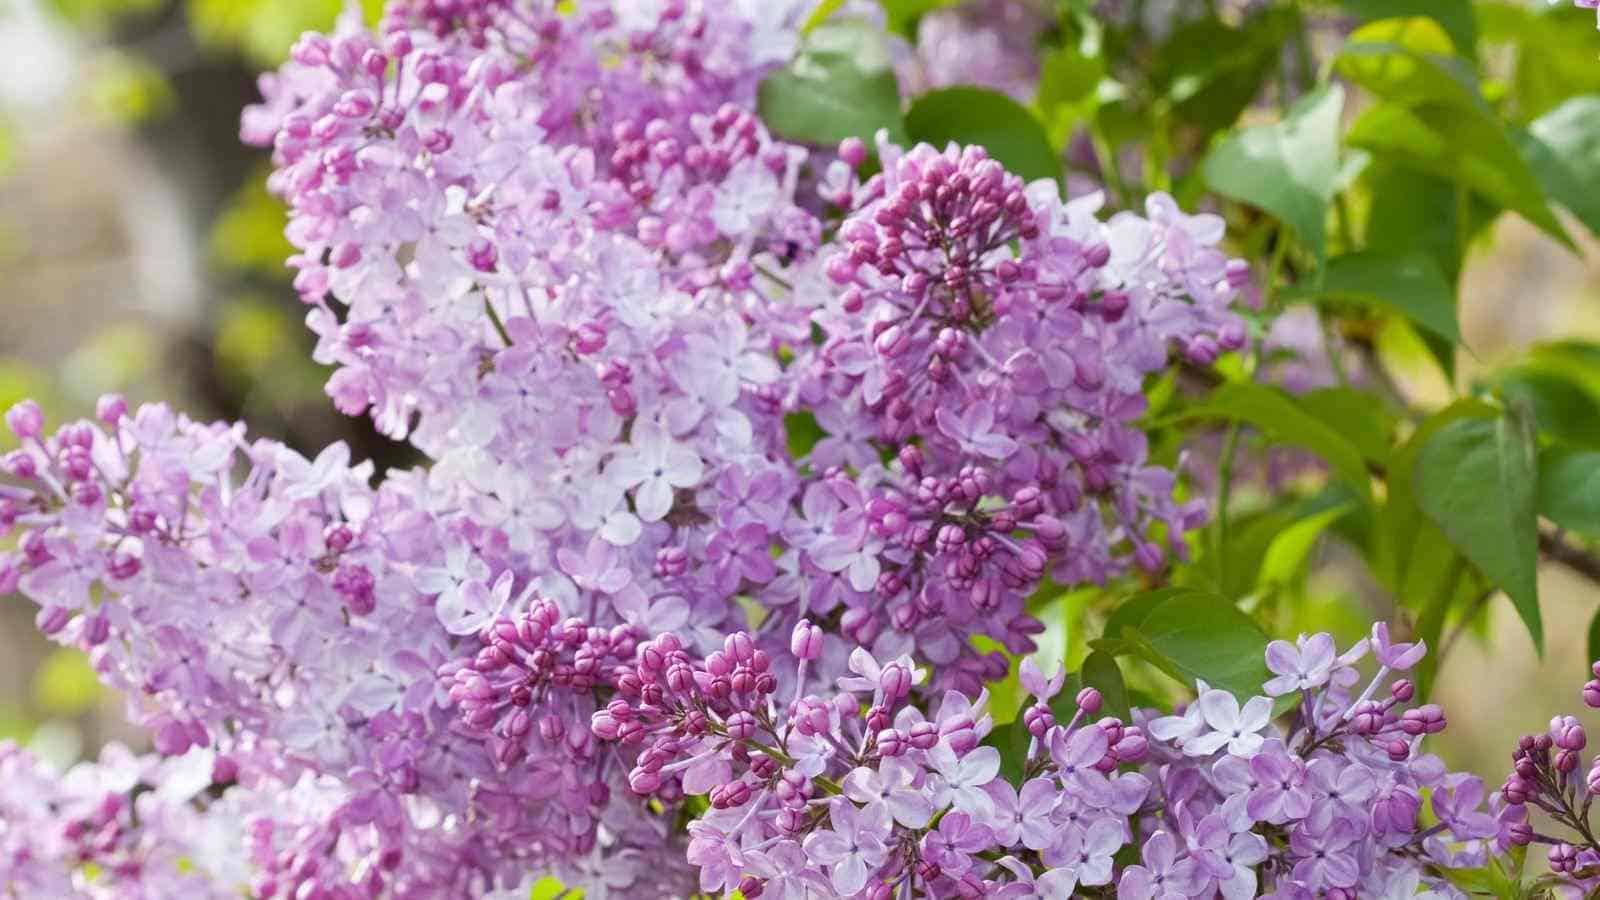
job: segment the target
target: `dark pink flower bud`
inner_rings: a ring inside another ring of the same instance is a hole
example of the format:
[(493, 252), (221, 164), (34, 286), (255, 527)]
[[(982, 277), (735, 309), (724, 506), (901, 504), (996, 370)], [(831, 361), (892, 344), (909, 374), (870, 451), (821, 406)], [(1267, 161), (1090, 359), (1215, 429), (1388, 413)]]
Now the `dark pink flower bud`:
[(36, 402), (30, 399), (25, 399), (12, 406), (5, 414), (5, 420), (12, 433), (20, 440), (36, 439), (42, 434), (44, 419), (42, 411)]
[(865, 162), (868, 152), (864, 142), (859, 137), (849, 137), (840, 142), (838, 146), (838, 154), (841, 159), (852, 168), (858, 168)]
[(104, 394), (98, 400), (96, 406), (96, 418), (103, 423), (112, 426), (116, 425), (127, 413), (127, 401), (119, 394)]
[(1079, 691), (1076, 697), (1076, 705), (1085, 715), (1092, 716), (1098, 713), (1101, 707), (1102, 699), (1100, 692), (1093, 687), (1085, 687)]

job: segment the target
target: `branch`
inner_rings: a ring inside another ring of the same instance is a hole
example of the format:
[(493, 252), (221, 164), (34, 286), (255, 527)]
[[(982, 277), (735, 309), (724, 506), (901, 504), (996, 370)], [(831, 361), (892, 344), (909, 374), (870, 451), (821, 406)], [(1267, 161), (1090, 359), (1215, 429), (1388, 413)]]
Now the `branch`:
[(1566, 543), (1560, 531), (1549, 531), (1541, 530), (1539, 534), (1539, 549), (1548, 558), (1564, 565), (1600, 585), (1600, 557)]

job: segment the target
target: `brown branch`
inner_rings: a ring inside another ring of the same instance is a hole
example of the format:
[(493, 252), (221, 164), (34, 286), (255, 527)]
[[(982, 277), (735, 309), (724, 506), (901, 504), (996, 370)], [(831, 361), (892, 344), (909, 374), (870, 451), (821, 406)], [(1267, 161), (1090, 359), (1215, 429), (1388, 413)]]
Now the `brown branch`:
[(1600, 558), (1586, 551), (1566, 543), (1559, 531), (1551, 531), (1541, 530), (1539, 534), (1539, 549), (1548, 558), (1564, 565), (1595, 583), (1600, 584)]

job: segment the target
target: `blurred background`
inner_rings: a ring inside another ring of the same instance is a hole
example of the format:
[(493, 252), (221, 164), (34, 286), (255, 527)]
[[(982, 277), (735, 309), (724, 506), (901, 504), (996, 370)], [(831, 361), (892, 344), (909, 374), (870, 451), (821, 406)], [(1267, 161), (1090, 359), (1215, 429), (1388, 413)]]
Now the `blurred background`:
[[(165, 399), (196, 418), (246, 418), (255, 434), (284, 440), (311, 455), (331, 440), (344, 440), (381, 467), (409, 462), (406, 452), (334, 410), (321, 391), (327, 373), (310, 360), (311, 343), (285, 269), (284, 210), (265, 190), (266, 154), (238, 143), (238, 112), (255, 98), (255, 73), (278, 64), (301, 31), (330, 27), (342, 0), (0, 0), (0, 409), (31, 395), (62, 418), (84, 415), (104, 391), (123, 391), (132, 403)], [(1538, 660), (1508, 603), (1496, 598), (1450, 645), (1436, 698), (1447, 706), (1452, 726), (1434, 747), (1455, 766), (1473, 769), (1498, 784), (1513, 733), (1542, 729), (1552, 714), (1574, 711), (1600, 588), (1568, 568), (1551, 565), (1540, 574), (1550, 649)], [(1461, 322), (1471, 354), (1459, 365), (1457, 388), (1541, 341), (1572, 336), (1600, 339), (1600, 247), (1590, 243), (1575, 257), (1515, 217), (1503, 217), (1475, 246), (1466, 266)], [(122, 725), (121, 700), (103, 694), (79, 652), (54, 647), (35, 632), (31, 602), (0, 596), (0, 736), (29, 743), (42, 755), (67, 764), (112, 738), (143, 742)], [(1366, 615), (1387, 608), (1372, 586), (1341, 575), (1338, 546), (1328, 546), (1292, 624), (1357, 636)], [(1560, 26), (1591, 45), (1543, 62), (1555, 70), (1538, 77), (1600, 79), (1600, 41), (1588, 14), (1561, 14)], [(1386, 346), (1387, 358), (1400, 361), (1401, 389), (1420, 402), (1443, 401), (1449, 390), (1419, 344)], [(1153, 27), (1188, 17), (1245, 15), (1250, 4), (1152, 0), (1136, 6)], [(948, 21), (929, 15), (906, 51), (926, 64), (907, 78), (934, 78)], [(1029, 84), (1028, 63), (1008, 67), (1005, 40), (995, 39), (994, 81)], [(1508, 78), (1527, 78), (1529, 62), (1484, 46), (1487, 68)], [(366, 0), (369, 21), (379, 4)]]

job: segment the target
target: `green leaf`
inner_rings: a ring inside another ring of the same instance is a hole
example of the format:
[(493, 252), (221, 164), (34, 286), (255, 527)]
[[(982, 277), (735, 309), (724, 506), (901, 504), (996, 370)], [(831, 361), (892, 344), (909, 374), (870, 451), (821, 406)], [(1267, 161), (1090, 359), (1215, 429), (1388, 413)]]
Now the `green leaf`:
[(1268, 638), (1255, 622), (1218, 594), (1195, 590), (1158, 591), (1138, 598), (1135, 612), (1125, 605), (1108, 625), (1107, 638), (1090, 644), (1097, 649), (1111, 654), (1140, 656), (1178, 681), (1191, 686), (1196, 678), (1246, 697), (1257, 695), (1268, 676), (1263, 657)]
[(1524, 122), (1539, 117), (1574, 95), (1600, 92), (1600, 66), (1595, 66), (1594, 13), (1569, 6), (1540, 9), (1543, 4), (1478, 1), (1477, 10), (1482, 42), (1489, 44), (1514, 44), (1517, 49), (1510, 93), (1517, 119)]
[(1390, 591), (1403, 599), (1415, 596), (1407, 588), (1408, 571), (1419, 547), (1428, 540), (1449, 541), (1424, 514), (1418, 503), (1413, 489), (1417, 460), (1427, 442), (1439, 431), (1453, 422), (1468, 418), (1492, 418), (1499, 414), (1497, 409), (1476, 398), (1468, 398), (1456, 402), (1425, 420), (1402, 446), (1393, 452), (1387, 475), (1388, 493), (1378, 519), (1376, 531), (1370, 549), (1373, 571)]
[(1189, 593), (1174, 597), (1156, 607), (1138, 626), (1138, 634), (1192, 681), (1199, 678), (1243, 697), (1256, 696), (1270, 675), (1266, 668), (1264, 654), (1269, 639), (1256, 623), (1220, 596)]
[(1328, 207), (1340, 177), (1339, 152), (1339, 128), (1344, 99), (1342, 88), (1336, 84), (1320, 88), (1297, 101), (1281, 122), (1244, 129), (1227, 137), (1208, 156), (1203, 165), (1204, 177), (1214, 191), (1265, 210), (1292, 228), (1303, 244), (1321, 260), (1325, 253), (1325, 223)]
[(884, 36), (875, 28), (861, 21), (830, 21), (816, 28), (806, 39), (796, 59), (761, 82), (758, 93), (758, 106), (762, 119), (775, 135), (792, 141), (830, 146), (848, 137), (859, 137), (870, 144), (878, 128), (888, 129), (891, 139), (903, 142), (906, 135), (901, 121), (897, 79), (893, 70)]
[(1076, 104), (1093, 94), (1105, 74), (1105, 62), (1101, 56), (1086, 56), (1078, 47), (1068, 46), (1054, 49), (1042, 57), (1038, 92), (1036, 105), (1048, 115), (1058, 107)]
[(1335, 63), (1338, 72), (1378, 96), (1405, 105), (1436, 103), (1489, 110), (1478, 92), (1475, 71), (1471, 63), (1456, 54), (1454, 42), (1435, 20), (1424, 17), (1385, 18), (1361, 27), (1351, 34)]
[(1345, 138), (1348, 143), (1415, 169), (1456, 182), (1505, 209), (1513, 210), (1570, 249), (1573, 242), (1551, 210), (1544, 189), (1503, 124), (1472, 108), (1437, 105), (1413, 108), (1386, 102), (1368, 109), (1352, 124)]
[(1364, 22), (1394, 17), (1428, 16), (1438, 23), (1448, 35), (1457, 51), (1465, 55), (1471, 55), (1477, 39), (1477, 30), (1472, 5), (1468, 0), (1341, 0), (1341, 4)]
[(1319, 538), (1327, 529), (1354, 509), (1354, 505), (1344, 504), (1303, 518), (1279, 533), (1269, 545), (1258, 574), (1257, 583), (1262, 588), (1286, 585), (1298, 578)]
[(1327, 297), (1356, 299), (1385, 306), (1406, 316), (1423, 329), (1452, 343), (1461, 342), (1454, 291), (1437, 264), (1425, 254), (1416, 251), (1395, 255), (1371, 251), (1343, 254), (1329, 260), (1321, 287), (1316, 293)]
[(1551, 448), (1540, 454), (1538, 483), (1539, 489), (1538, 512), (1562, 528), (1600, 539), (1600, 451), (1590, 451), (1567, 448)]
[(1523, 402), (1531, 409), (1540, 432), (1558, 439), (1589, 446), (1600, 446), (1600, 402), (1581, 385), (1568, 378), (1557, 369), (1527, 364), (1513, 367), (1500, 373), (1496, 380), (1500, 392), (1507, 400)]
[(1516, 406), (1494, 420), (1468, 419), (1452, 422), (1435, 433), (1422, 448), (1413, 478), (1419, 506), (1450, 539), (1457, 549), (1507, 593), (1531, 634), (1535, 645), (1542, 653), (1543, 639), (1536, 580), (1537, 555), (1537, 470), (1531, 417), (1522, 406)]
[(1020, 719), (993, 728), (983, 741), (984, 745), (994, 747), (1000, 754), (1001, 760), (1000, 775), (1009, 782), (1015, 784), (1021, 783), (1026, 765), (1028, 749), (1030, 745), (1031, 736)]
[(1512, 209), (1569, 247), (1572, 241), (1550, 209), (1541, 186), (1507, 130), (1480, 93), (1474, 65), (1453, 53), (1452, 40), (1432, 18), (1383, 19), (1355, 31), (1335, 62), (1337, 71), (1386, 101), (1366, 110), (1348, 130), (1348, 144), (1393, 157), (1412, 167), (1462, 183), (1505, 208)]
[(1029, 181), (1044, 178), (1060, 179), (1059, 156), (1051, 145), (1042, 125), (1032, 113), (1006, 95), (984, 88), (960, 86), (930, 92), (916, 99), (906, 114), (905, 127), (910, 138), (942, 148), (949, 142), (982, 146), (1009, 170)]
[(829, 17), (844, 5), (844, 0), (821, 0), (801, 25), (801, 36), (808, 35), (818, 27), (827, 21)]
[(809, 454), (814, 447), (825, 435), (812, 413), (804, 410), (788, 414), (784, 418), (788, 449), (793, 458), (800, 459)]
[(1231, 382), (1217, 389), (1206, 401), (1182, 414), (1187, 418), (1221, 418), (1247, 423), (1259, 428), (1272, 442), (1299, 446), (1312, 451), (1327, 461), (1335, 474), (1366, 500), (1371, 500), (1371, 483), (1362, 454), (1348, 437), (1306, 412), (1288, 395), (1277, 388), (1252, 382)]
[(1308, 413), (1346, 437), (1368, 461), (1378, 466), (1387, 467), (1392, 454), (1395, 419), (1373, 394), (1349, 388), (1333, 387), (1310, 391), (1295, 398), (1298, 405)]
[(1262, 84), (1280, 64), (1283, 45), (1300, 21), (1297, 13), (1278, 5), (1263, 9), (1234, 27), (1214, 16), (1203, 16), (1178, 26), (1161, 47), (1150, 65), (1149, 82), (1172, 106), (1172, 114), (1178, 121), (1198, 128), (1202, 137), (1233, 125), (1243, 111), (1260, 93)]
[(878, 0), (885, 13), (887, 31), (911, 37), (915, 37), (915, 25), (922, 16), (937, 9), (957, 5), (961, 0)]
[(1470, 240), (1499, 213), (1500, 208), (1478, 195), (1469, 193), (1465, 227), (1459, 225), (1460, 206), (1455, 185), (1445, 177), (1434, 176), (1394, 160), (1378, 159), (1369, 169), (1364, 181), (1371, 204), (1364, 235), (1366, 245), (1400, 253), (1414, 251), (1426, 254), (1437, 264), (1449, 284), (1455, 285), (1466, 249), (1459, 243), (1462, 236)]
[(1582, 96), (1570, 100), (1531, 123), (1527, 131), (1514, 132), (1519, 149), (1546, 194), (1578, 218), (1592, 234), (1600, 235), (1600, 96)]
[(33, 699), (36, 706), (44, 713), (55, 716), (76, 716), (86, 711), (100, 700), (104, 690), (86, 655), (80, 651), (68, 648), (58, 648), (50, 653), (35, 671), (33, 683)]
[(1177, 587), (1160, 589), (1132, 596), (1121, 603), (1109, 618), (1104, 627), (1104, 635), (1113, 638), (1120, 637), (1125, 628), (1136, 628), (1156, 607), (1177, 596), (1185, 594), (1196, 594), (1204, 596), (1206, 592), (1190, 588)]
[(1100, 651), (1094, 651), (1086, 657), (1081, 668), (1080, 681), (1083, 686), (1096, 688), (1102, 696), (1102, 714), (1128, 720), (1129, 702), (1127, 689), (1120, 669), (1113, 655)]

